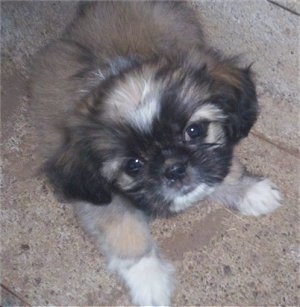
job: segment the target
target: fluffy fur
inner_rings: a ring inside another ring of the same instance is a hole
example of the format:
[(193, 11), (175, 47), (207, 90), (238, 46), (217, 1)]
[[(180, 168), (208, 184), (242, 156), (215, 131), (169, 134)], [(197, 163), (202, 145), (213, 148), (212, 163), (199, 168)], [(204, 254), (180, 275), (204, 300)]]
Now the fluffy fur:
[(257, 178), (246, 174), (237, 160), (233, 159), (233, 147), (248, 134), (257, 117), (257, 97), (249, 66), (241, 69), (234, 58), (225, 58), (205, 45), (200, 25), (192, 10), (178, 2), (91, 2), (80, 5), (75, 19), (66, 29), (61, 39), (49, 45), (38, 55), (34, 66), (32, 87), (35, 112), (43, 142), (41, 146), (45, 161), (44, 170), (55, 189), (66, 198), (73, 200), (76, 213), (83, 227), (95, 240), (100, 249), (106, 253), (110, 267), (122, 277), (129, 288), (133, 302), (142, 305), (169, 305), (173, 287), (172, 276), (173, 269), (160, 255), (151, 237), (148, 225), (149, 217), (172, 214), (181, 211), (207, 197), (214, 199), (245, 214), (256, 215), (268, 213), (280, 205), (280, 194), (269, 180)]

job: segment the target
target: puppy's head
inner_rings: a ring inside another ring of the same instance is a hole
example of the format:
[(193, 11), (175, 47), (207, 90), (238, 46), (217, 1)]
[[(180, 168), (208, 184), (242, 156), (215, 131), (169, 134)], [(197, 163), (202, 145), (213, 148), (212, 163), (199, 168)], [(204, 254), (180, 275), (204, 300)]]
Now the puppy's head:
[(223, 60), (217, 56), (206, 53), (196, 66), (193, 59), (178, 61), (155, 61), (145, 64), (135, 64), (129, 69), (107, 78), (91, 93), (78, 106), (65, 127), (65, 142), (48, 163), (47, 170), (49, 177), (55, 185), (60, 187), (65, 195), (74, 199), (89, 201), (96, 204), (109, 204), (113, 193), (120, 193), (129, 198), (134, 205), (152, 214), (162, 214), (179, 211), (200, 200), (213, 191), (215, 186), (222, 182), (229, 170), (234, 144), (247, 135), (257, 116), (257, 106), (255, 88), (250, 76), (250, 69), (239, 69), (233, 61)]

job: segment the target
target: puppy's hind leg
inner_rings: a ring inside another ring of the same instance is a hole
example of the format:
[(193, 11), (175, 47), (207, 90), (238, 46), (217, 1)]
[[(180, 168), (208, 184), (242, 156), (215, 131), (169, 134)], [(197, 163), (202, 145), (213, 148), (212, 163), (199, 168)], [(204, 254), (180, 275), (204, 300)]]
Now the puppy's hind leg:
[(282, 197), (276, 186), (268, 179), (253, 176), (247, 173), (244, 168), (237, 159), (234, 159), (231, 168), (230, 172), (219, 187), (209, 196), (209, 198), (239, 211), (242, 215), (250, 215), (257, 216), (269, 213), (275, 210), (281, 205)]
[(76, 204), (75, 209), (77, 215), (85, 231), (93, 237), (101, 251), (105, 253), (108, 261), (109, 268), (117, 273), (124, 280), (130, 291), (131, 297), (134, 304), (146, 306), (161, 305), (165, 306), (170, 304), (170, 299), (173, 288), (172, 277), (174, 271), (172, 266), (161, 257), (151, 236), (147, 219), (142, 212), (133, 208), (126, 199), (119, 196), (114, 196), (112, 203), (107, 206), (97, 206), (86, 203), (80, 203)]

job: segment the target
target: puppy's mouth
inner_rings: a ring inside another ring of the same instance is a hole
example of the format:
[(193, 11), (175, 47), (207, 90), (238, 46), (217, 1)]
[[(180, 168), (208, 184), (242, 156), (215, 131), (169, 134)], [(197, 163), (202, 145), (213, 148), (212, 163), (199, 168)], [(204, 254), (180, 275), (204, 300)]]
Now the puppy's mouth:
[(184, 195), (188, 194), (194, 190), (195, 189), (196, 189), (199, 184), (198, 180), (196, 180), (196, 177), (191, 168), (188, 168), (184, 174), (185, 175), (175, 178), (170, 178), (172, 179), (165, 178), (164, 184), (170, 192), (171, 191), (176, 195)]
[(183, 210), (197, 203), (203, 199), (214, 191), (214, 187), (208, 185), (204, 183), (200, 183), (197, 185), (187, 186), (183, 186), (180, 190), (173, 194), (173, 198), (172, 202), (170, 206), (170, 211), (174, 212), (178, 212)]
[(185, 176), (179, 180), (180, 179), (174, 180), (170, 180), (165, 183), (165, 196), (171, 203), (170, 207), (170, 211), (177, 212), (181, 211), (186, 208), (191, 206), (204, 198), (211, 193), (215, 188), (205, 183), (201, 180), (197, 179), (197, 176), (191, 176), (194, 175), (190, 173)]
[(189, 178), (191, 177), (186, 177), (180, 180), (169, 180), (166, 184), (168, 188), (168, 189), (172, 190), (175, 195), (184, 195), (188, 194), (194, 190), (197, 186), (194, 184), (193, 184), (191, 179)]

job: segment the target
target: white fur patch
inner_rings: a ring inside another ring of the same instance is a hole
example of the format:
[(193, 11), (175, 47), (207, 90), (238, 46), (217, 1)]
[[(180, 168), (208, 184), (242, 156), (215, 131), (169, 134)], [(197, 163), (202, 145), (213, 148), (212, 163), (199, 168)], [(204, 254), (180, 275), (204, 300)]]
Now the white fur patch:
[(194, 190), (187, 194), (179, 196), (175, 198), (170, 210), (174, 212), (178, 212), (183, 210), (202, 200), (208, 195), (213, 192), (214, 188), (202, 183), (194, 189)]
[(160, 108), (160, 101), (159, 101), (161, 89), (161, 85), (153, 80), (153, 72), (146, 69), (145, 70), (127, 75), (124, 79), (119, 80), (115, 88), (108, 97), (105, 110), (106, 116), (118, 121), (121, 120), (125, 120), (140, 130), (144, 131), (148, 131), (152, 128), (152, 124), (155, 117), (159, 116)]
[(102, 174), (108, 179), (111, 180), (115, 175), (117, 173), (121, 166), (121, 162), (120, 161), (116, 161), (112, 160), (113, 161), (109, 161), (103, 162), (102, 170)]
[(222, 144), (224, 141), (224, 133), (223, 128), (222, 128), (220, 123), (212, 122), (211, 122), (208, 127), (208, 132), (204, 142), (209, 143), (217, 143)]
[(254, 184), (252, 188), (249, 190), (239, 206), (237, 207), (242, 214), (247, 215), (257, 216), (269, 213), (273, 211), (278, 208), (281, 204), (282, 197), (280, 193), (277, 189), (275, 185), (268, 179), (263, 180), (258, 182)]
[(170, 306), (170, 300), (173, 289), (172, 277), (174, 270), (172, 266), (158, 257), (154, 251), (149, 255), (143, 257), (137, 261), (116, 258), (110, 261), (110, 268), (117, 271), (124, 279), (129, 288), (133, 303), (142, 306)]
[(132, 125), (142, 131), (149, 131), (151, 130), (154, 119), (159, 116), (160, 109), (160, 105), (159, 98), (148, 93), (148, 85), (146, 85), (145, 90), (143, 96), (142, 101), (134, 111), (126, 114), (126, 117)]
[(190, 119), (190, 122), (197, 121), (205, 119), (205, 120), (214, 121), (222, 121), (226, 119), (226, 117), (222, 111), (217, 107), (211, 104), (204, 104), (197, 109)]

